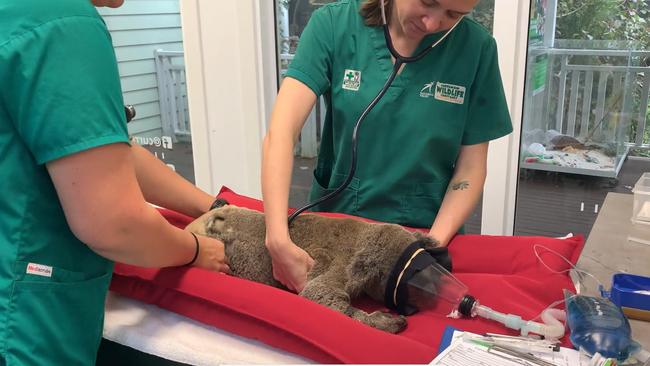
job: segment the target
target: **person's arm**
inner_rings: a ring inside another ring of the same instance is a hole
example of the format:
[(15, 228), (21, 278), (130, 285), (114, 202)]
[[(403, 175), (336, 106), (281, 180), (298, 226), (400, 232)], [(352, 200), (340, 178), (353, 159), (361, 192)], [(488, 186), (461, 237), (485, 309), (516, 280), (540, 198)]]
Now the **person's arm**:
[(302, 83), (292, 78), (286, 77), (283, 82), (276, 100), (271, 117), (270, 127), (264, 139), (262, 170), (262, 189), (264, 205), (266, 228), (266, 245), (273, 260), (274, 277), (290, 289), (300, 292), (306, 281), (307, 273), (313, 264), (313, 259), (305, 252), (294, 244), (291, 240), (288, 229), (287, 214), (289, 193), (293, 163), (293, 149), (306, 119), (316, 100), (316, 96), (312, 90)]
[(429, 235), (441, 246), (446, 246), (473, 211), (482, 193), (486, 175), (487, 155), (489, 142), (477, 144), (461, 146), (454, 173), (451, 180), (439, 211), (430, 230)]
[(305, 121), (315, 102), (317, 96), (306, 86), (293, 78), (285, 78), (282, 84), (271, 115), (270, 126), (263, 143), (262, 180), (262, 189), (267, 231), (267, 241), (277, 239), (284, 239), (288, 237), (287, 217), (288, 201), (293, 163), (293, 150)]
[(179, 212), (192, 217), (198, 217), (207, 211), (214, 201), (214, 197), (203, 191), (173, 171), (148, 151), (139, 145), (132, 143), (131, 149), (133, 154), (136, 175), (139, 186), (147, 202)]
[[(162, 267), (183, 265), (191, 261), (195, 254), (196, 244), (191, 233), (175, 227), (167, 222), (156, 209), (145, 202), (136, 178), (134, 157), (130, 147), (122, 142), (97, 147), (57, 159), (47, 163), (47, 168), (55, 187), (71, 231), (83, 242), (98, 254), (115, 261), (147, 267)], [(199, 237), (199, 253), (194, 265), (216, 271), (229, 271), (222, 243), (214, 238)]]

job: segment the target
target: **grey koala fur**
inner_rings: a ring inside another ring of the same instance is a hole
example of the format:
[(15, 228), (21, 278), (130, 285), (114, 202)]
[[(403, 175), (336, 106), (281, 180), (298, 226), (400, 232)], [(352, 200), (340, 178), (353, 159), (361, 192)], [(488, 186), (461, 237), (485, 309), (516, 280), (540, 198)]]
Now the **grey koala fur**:
[[(385, 286), (392, 268), (404, 249), (416, 240), (429, 241), (432, 248), (436, 245), (426, 236), (408, 231), (398, 225), (370, 223), (348, 218), (333, 218), (310, 214), (303, 214), (295, 219), (290, 228), (290, 235), (294, 243), (306, 251), (315, 261), (315, 265), (308, 275), (307, 283), (299, 295), (347, 315), (368, 325), (387, 332), (396, 333), (406, 328), (406, 318), (379, 311), (367, 313), (350, 305), (351, 300), (365, 293), (373, 299), (383, 303)], [(230, 205), (225, 205), (208, 212), (189, 224), (185, 230), (219, 239), (225, 243), (225, 252), (233, 275), (279, 288), (287, 289), (273, 278), (271, 258), (265, 246), (265, 223), (263, 213)]]

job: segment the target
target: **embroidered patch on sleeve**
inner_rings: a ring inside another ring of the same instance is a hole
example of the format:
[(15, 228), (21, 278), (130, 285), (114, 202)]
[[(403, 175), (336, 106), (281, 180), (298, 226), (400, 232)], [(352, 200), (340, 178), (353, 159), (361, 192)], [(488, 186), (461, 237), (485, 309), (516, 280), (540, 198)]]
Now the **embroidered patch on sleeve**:
[(344, 73), (342, 88), (347, 90), (358, 91), (360, 86), (361, 78), (361, 72), (357, 70), (346, 69)]

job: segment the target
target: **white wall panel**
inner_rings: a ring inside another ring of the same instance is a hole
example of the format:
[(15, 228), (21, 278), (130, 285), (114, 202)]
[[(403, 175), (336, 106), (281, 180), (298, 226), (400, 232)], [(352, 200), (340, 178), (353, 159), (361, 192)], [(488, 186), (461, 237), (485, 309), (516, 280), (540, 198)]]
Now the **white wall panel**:
[(213, 193), (224, 184), (242, 194), (261, 198), (260, 172), (261, 168), (261, 148), (269, 107), (266, 97), (274, 86), (273, 77), (265, 73), (268, 68), (275, 68), (274, 51), (270, 59), (264, 54), (275, 47), (263, 44), (275, 30), (273, 24), (272, 1), (247, 0), (225, 1), (203, 0), (181, 0), (184, 41), (186, 52), (187, 79), (194, 146), (194, 162), (197, 186)]

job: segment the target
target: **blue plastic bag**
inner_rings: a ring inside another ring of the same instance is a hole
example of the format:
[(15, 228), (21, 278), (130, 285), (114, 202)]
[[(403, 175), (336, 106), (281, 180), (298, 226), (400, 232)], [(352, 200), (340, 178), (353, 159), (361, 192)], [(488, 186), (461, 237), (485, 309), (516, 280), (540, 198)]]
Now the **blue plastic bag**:
[(639, 344), (631, 339), (631, 331), (628, 319), (624, 315), (619, 307), (606, 298), (581, 295), (574, 295), (565, 291), (567, 314), (567, 323), (571, 331), (570, 338), (574, 346), (590, 355), (598, 353), (608, 358), (615, 358), (620, 361), (624, 361), (639, 348)]

